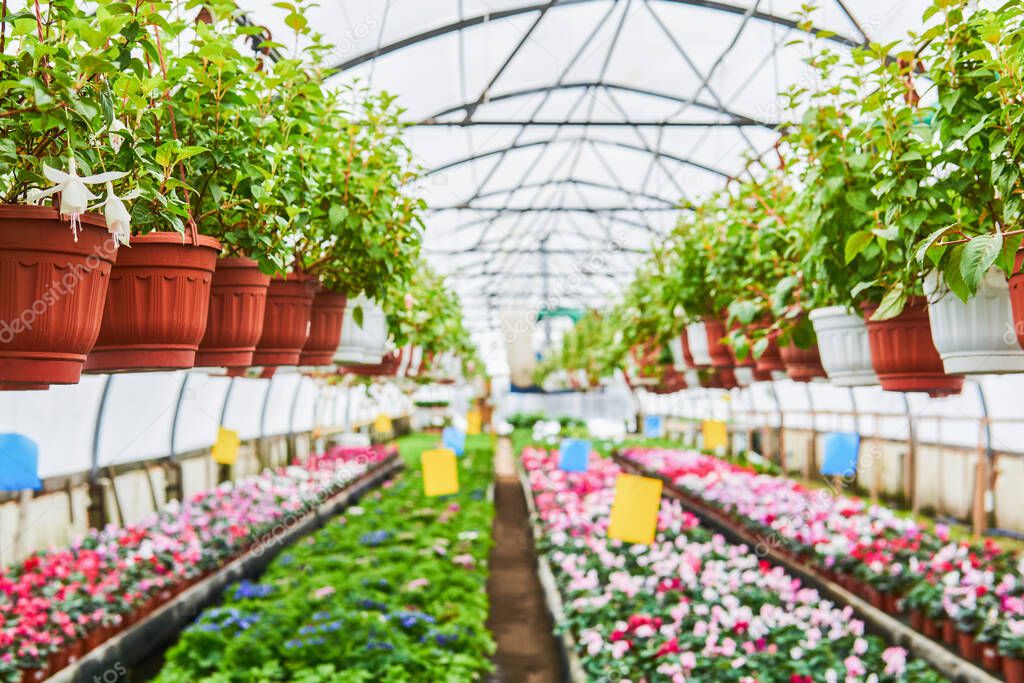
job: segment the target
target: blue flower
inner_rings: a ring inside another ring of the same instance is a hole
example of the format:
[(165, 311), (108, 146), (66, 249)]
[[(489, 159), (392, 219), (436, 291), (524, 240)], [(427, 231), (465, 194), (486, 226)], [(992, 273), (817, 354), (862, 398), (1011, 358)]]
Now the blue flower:
[(254, 583), (247, 580), (242, 580), (238, 585), (234, 594), (234, 599), (238, 600), (249, 598), (263, 598), (269, 596), (274, 590), (273, 586)]
[(367, 650), (374, 650), (393, 651), (395, 647), (391, 644), (386, 642), (370, 641), (366, 645)]
[(370, 532), (360, 536), (360, 543), (371, 547), (380, 545), (389, 539), (391, 535), (389, 531), (381, 530), (380, 531)]
[(358, 602), (359, 606), (365, 610), (374, 610), (383, 612), (387, 612), (387, 605), (383, 603), (368, 599), (363, 599)]
[(298, 639), (292, 639), (284, 643), (284, 647), (287, 649), (294, 649), (302, 646), (303, 642)]

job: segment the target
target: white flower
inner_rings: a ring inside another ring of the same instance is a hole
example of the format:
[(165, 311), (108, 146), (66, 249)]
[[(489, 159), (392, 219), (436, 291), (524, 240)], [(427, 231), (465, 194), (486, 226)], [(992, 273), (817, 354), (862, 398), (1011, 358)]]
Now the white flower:
[(69, 167), (66, 173), (43, 164), (43, 175), (56, 185), (44, 191), (36, 190), (29, 193), (29, 201), (33, 203), (59, 192), (61, 196), (60, 213), (63, 218), (70, 220), (75, 241), (77, 242), (80, 225), (80, 217), (88, 208), (88, 201), (99, 198), (85, 186), (102, 183), (107, 183), (125, 177), (128, 172), (109, 172), (81, 178), (77, 172), (77, 164), (73, 155), (69, 160)]
[[(108, 230), (115, 240), (115, 244), (129, 245), (131, 233), (131, 217), (122, 200), (131, 200), (137, 198), (140, 193), (138, 188), (121, 197), (115, 195), (111, 182), (106, 182), (107, 195), (103, 203), (105, 217)], [(98, 208), (98, 204), (90, 209)]]

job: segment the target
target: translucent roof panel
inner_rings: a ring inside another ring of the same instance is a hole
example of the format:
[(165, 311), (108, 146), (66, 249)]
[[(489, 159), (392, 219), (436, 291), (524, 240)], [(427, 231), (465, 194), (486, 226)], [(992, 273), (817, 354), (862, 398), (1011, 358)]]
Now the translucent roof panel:
[[(410, 125), (409, 140), (423, 175), (413, 189), (428, 201), (426, 253), (462, 296), (468, 321), (493, 373), (506, 372), (500, 326), (503, 310), (539, 310), (547, 305), (576, 306), (602, 305), (627, 283), (644, 252), (674, 225), (681, 200), (698, 199), (742, 172), (746, 158), (768, 154), (778, 138), (778, 124), (788, 118), (778, 91), (812, 81), (803, 61), (808, 52), (808, 34), (797, 26), (802, 0), (327, 0), (308, 17), (335, 47), (327, 61), (339, 70), (332, 83), (356, 83), (396, 94)], [(840, 51), (869, 40), (900, 41), (919, 26), (928, 0), (822, 0), (812, 15), (815, 31), (826, 30), (828, 43)], [(279, 41), (290, 33), (271, 0), (241, 0), (254, 22), (268, 27)]]

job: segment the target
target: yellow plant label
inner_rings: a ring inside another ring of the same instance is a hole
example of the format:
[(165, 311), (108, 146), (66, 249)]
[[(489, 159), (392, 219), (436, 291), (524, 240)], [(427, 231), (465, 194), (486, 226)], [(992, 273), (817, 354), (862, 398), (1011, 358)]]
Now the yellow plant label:
[(650, 544), (654, 541), (661, 498), (662, 480), (627, 474), (619, 474), (616, 480), (615, 494), (608, 533), (609, 537), (632, 543)]
[(455, 452), (451, 449), (444, 448), (424, 451), (421, 457), (421, 462), (424, 484), (424, 493), (427, 497), (455, 494), (459, 489), (457, 461)]
[(381, 414), (377, 416), (374, 425), (374, 431), (381, 433), (387, 433), (392, 431), (392, 421), (387, 415)]
[(728, 447), (728, 427), (726, 422), (713, 420), (707, 420), (702, 422), (702, 430), (704, 446), (705, 449), (714, 450), (723, 447)]
[(228, 465), (236, 464), (241, 442), (238, 432), (226, 428), (222, 426), (218, 428), (218, 436), (212, 450), (212, 455), (215, 462), (219, 464)]
[(479, 410), (468, 411), (466, 416), (467, 422), (467, 428), (466, 433), (472, 435), (477, 435), (481, 433), (482, 427), (482, 416)]

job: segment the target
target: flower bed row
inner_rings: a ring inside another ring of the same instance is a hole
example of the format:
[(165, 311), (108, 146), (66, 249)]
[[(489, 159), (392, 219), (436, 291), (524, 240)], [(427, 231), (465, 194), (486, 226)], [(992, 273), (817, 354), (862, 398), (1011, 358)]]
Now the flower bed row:
[(723, 512), (771, 546), (816, 566), (821, 573), (895, 615), (906, 611), (912, 627), (959, 649), (963, 657), (978, 661), (993, 673), (1004, 672), (1010, 681), (1024, 680), (1024, 560), (988, 540), (981, 544), (950, 540), (948, 528), (937, 524), (934, 532), (886, 507), (824, 490), (812, 490), (784, 477), (766, 475), (692, 451), (630, 449), (623, 456), (645, 469), (663, 477), (704, 504)]
[(66, 548), (41, 551), (0, 572), (0, 681), (40, 680), (66, 666), (122, 630), (134, 624), (179, 593), (238, 556), (259, 541), (270, 539), (285, 529), (283, 524), (304, 517), (365, 472), (369, 466), (394, 455), (394, 448), (336, 448), (305, 466), (289, 466), (200, 493), (182, 503), (175, 501), (138, 524), (93, 529)]
[(557, 456), (529, 447), (522, 453), (543, 531), (538, 547), (549, 558), (566, 609), (565, 624), (580, 645), (583, 668), (595, 680), (652, 681), (656, 680), (761, 683), (809, 683), (813, 681), (942, 681), (942, 677), (899, 647), (887, 647), (881, 639), (864, 634), (864, 624), (853, 617), (851, 608), (839, 608), (780, 569), (757, 557), (747, 546), (728, 544), (723, 537), (700, 527), (697, 517), (684, 511), (677, 500), (662, 499), (656, 541), (649, 546), (624, 544), (605, 536), (619, 466), (610, 460), (593, 458), (586, 473), (566, 473), (556, 468)]
[(488, 610), (485, 585), (494, 508), (485, 495), (491, 476), (491, 451), (473, 448), (471, 436), (469, 449), (460, 462), (461, 492), (454, 496), (424, 498), (421, 476), (415, 464), (366, 498), (364, 502), (278, 557), (256, 584), (244, 582), (226, 591), (223, 605), (205, 611), (170, 651), (157, 683), (178, 683), (277, 680), (349, 682), (388, 681), (474, 681), (489, 672), (493, 641), (485, 626)]

